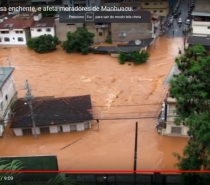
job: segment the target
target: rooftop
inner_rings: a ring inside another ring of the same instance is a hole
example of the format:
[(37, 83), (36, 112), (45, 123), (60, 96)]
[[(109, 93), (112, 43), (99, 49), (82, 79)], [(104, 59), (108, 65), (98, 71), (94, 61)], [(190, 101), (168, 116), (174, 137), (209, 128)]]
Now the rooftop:
[(210, 13), (210, 5), (209, 0), (197, 0), (195, 4), (195, 12), (199, 12)]
[(32, 15), (26, 14), (22, 14), (20, 15), (13, 16), (11, 17), (7, 16), (7, 19), (3, 19), (5, 20), (1, 23), (0, 24), (0, 29), (25, 29), (31, 27), (32, 23), (33, 25), (34, 20)]
[(3, 86), (7, 80), (13, 72), (15, 68), (13, 67), (0, 67), (0, 88), (1, 90)]
[(44, 17), (38, 21), (34, 22), (32, 26), (31, 27), (31, 28), (42, 27), (54, 27), (55, 25), (55, 17)]
[(174, 75), (178, 75), (180, 72), (175, 62), (172, 68), (169, 73), (164, 82), (164, 85), (170, 85), (170, 81), (172, 80)]
[(204, 46), (210, 46), (210, 38), (208, 37), (203, 37), (193, 36), (189, 36), (187, 41), (188, 43), (193, 45), (200, 44)]
[[(34, 113), (36, 116), (35, 118), (36, 126), (47, 126), (58, 125), (82, 122), (93, 119), (92, 110), (92, 106), (91, 99), (90, 95), (83, 95), (85, 96), (67, 97), (61, 98), (47, 97), (35, 98), (33, 102), (33, 107)], [(10, 127), (13, 128), (17, 128), (32, 127), (32, 123), (30, 115), (30, 111), (29, 106), (25, 104), (27, 102), (23, 99), (19, 99), (17, 102), (14, 112), (15, 116), (12, 122)]]

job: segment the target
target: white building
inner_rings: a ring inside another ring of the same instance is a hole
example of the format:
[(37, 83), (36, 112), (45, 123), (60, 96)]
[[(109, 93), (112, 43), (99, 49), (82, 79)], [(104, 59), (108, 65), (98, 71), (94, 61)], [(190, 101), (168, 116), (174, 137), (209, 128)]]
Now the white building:
[(33, 17), (21, 16), (22, 15), (17, 15), (11, 18), (5, 17), (4, 17), (0, 19), (0, 45), (26, 45), (27, 41), (30, 37), (30, 29), (29, 29), (33, 22)]
[[(50, 97), (40, 98), (35, 98), (33, 102), (33, 110), (35, 115), (36, 115), (35, 119), (36, 131), (37, 134), (52, 133), (64, 132), (81, 131), (91, 128), (91, 121), (93, 120), (91, 99), (89, 94), (84, 96), (71, 97), (61, 98), (54, 98)], [(14, 111), (14, 117), (13, 121), (10, 126), (13, 130), (16, 136), (29, 135), (34, 134), (34, 128), (33, 126), (29, 107), (24, 99), (19, 99), (16, 104), (16, 107)]]
[(0, 136), (2, 136), (5, 128), (9, 120), (11, 113), (11, 107), (15, 102), (17, 99), (17, 93), (14, 81), (13, 75), (14, 67), (0, 67), (0, 106), (0, 120), (2, 120), (2, 122), (0, 125)]
[(31, 36), (32, 38), (41, 36), (42, 35), (50, 35), (55, 36), (55, 18), (53, 17), (43, 17), (42, 19), (42, 14), (37, 14), (35, 15), (34, 16), (34, 22), (30, 29)]
[(176, 100), (174, 98), (168, 97), (167, 96), (166, 102), (165, 100), (164, 105), (162, 111), (164, 117), (161, 118), (163, 118), (162, 129), (161, 128), (160, 132), (162, 135), (173, 136), (185, 137), (189, 137), (188, 134), (188, 132), (189, 128), (182, 124), (181, 125), (177, 125), (174, 123), (176, 116), (176, 112), (175, 114), (176, 108)]
[(206, 47), (210, 47), (210, 8), (210, 4), (208, 0), (200, 0), (195, 2), (195, 9), (192, 13), (192, 25), (191, 23), (192, 28), (192, 32), (190, 36), (188, 37), (188, 41), (187, 41), (189, 45), (193, 45), (198, 44), (204, 45)]

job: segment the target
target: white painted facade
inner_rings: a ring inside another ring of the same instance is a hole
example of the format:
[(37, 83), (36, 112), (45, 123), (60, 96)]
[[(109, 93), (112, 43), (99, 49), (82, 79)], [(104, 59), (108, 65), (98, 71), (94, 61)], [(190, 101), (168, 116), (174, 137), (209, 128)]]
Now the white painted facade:
[(35, 28), (31, 28), (30, 30), (31, 34), (31, 38), (38, 37), (42, 35), (46, 35), (44, 34), (49, 35), (47, 34), (54, 36), (55, 36), (55, 27), (43, 27), (45, 28), (41, 27), (37, 27)]
[[(82, 123), (69, 124), (61, 125), (57, 125), (49, 126), (49, 130), (51, 134), (56, 133), (58, 133), (60, 130), (61, 132), (60, 127), (62, 127), (62, 132), (80, 131), (85, 131), (83, 130), (90, 129), (91, 127), (91, 121), (87, 121)], [(23, 131), (22, 128), (13, 128), (13, 130), (16, 136), (21, 136), (23, 135)], [(41, 134), (40, 129), (40, 127), (36, 127), (36, 132), (37, 134)], [(33, 135), (34, 133), (34, 132), (33, 128), (31, 128), (32, 132)]]
[(27, 41), (27, 34), (25, 29), (0, 29), (0, 45), (26, 45)]
[[(10, 108), (13, 103), (17, 100), (17, 93), (13, 77), (13, 74), (11, 74), (7, 79), (4, 84), (0, 90), (0, 119), (4, 120), (4, 125), (0, 125), (0, 136), (2, 136), (4, 129), (9, 121), (11, 110)], [(4, 70), (1, 70), (1, 72), (2, 74)]]
[(168, 97), (170, 98), (167, 98), (166, 109), (167, 107), (166, 122), (166, 127), (164, 128), (162, 128), (162, 135), (173, 136), (184, 137), (188, 137), (188, 135), (187, 133), (189, 129), (185, 126), (183, 124), (179, 125), (180, 126), (174, 124), (174, 122), (176, 114), (175, 112), (176, 108), (176, 100), (172, 98)]
[[(37, 27), (32, 27), (30, 28), (31, 38), (38, 37), (42, 35), (50, 35), (55, 36), (55, 26), (53, 27), (44, 27), (46, 26), (42, 27), (42, 26), (39, 27), (35, 26)], [(38, 21), (42, 19), (42, 15), (41, 13), (37, 15), (34, 15), (34, 21)]]

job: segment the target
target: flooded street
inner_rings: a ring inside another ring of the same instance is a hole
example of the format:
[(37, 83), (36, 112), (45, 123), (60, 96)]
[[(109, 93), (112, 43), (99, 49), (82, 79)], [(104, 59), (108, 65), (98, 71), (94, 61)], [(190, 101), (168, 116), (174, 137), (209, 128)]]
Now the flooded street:
[(135, 122), (139, 122), (138, 135), (138, 156), (137, 160), (138, 164), (137, 169), (141, 170), (148, 169), (146, 170), (162, 169), (169, 170), (174, 169), (174, 164), (176, 160), (171, 153), (176, 152), (181, 153), (187, 142), (187, 138), (160, 136), (157, 132), (155, 125), (157, 121), (155, 118), (159, 113), (162, 102), (166, 95), (168, 88), (162, 85), (173, 64), (175, 58), (178, 54), (178, 48), (183, 46), (183, 42), (182, 38), (170, 39), (162, 37), (157, 39), (154, 45), (150, 48), (149, 52), (151, 56), (147, 63), (139, 66), (120, 65), (116, 58), (112, 58), (107, 55), (95, 55), (91, 54), (84, 56), (77, 54), (68, 54), (60, 49), (52, 53), (46, 54), (38, 54), (26, 48), (0, 48), (0, 64), (9, 66), (6, 60), (9, 57), (11, 65), (15, 67), (14, 77), (18, 93), (18, 97), (23, 97), (27, 91), (22, 88), (27, 78), (32, 88), (32, 92), (35, 97), (42, 96), (55, 96), (59, 97), (83, 95), (90, 94), (91, 96), (95, 118), (107, 119), (100, 121), (99, 128), (93, 120), (93, 129), (82, 132), (77, 132), (40, 135), (37, 141), (31, 136), (4, 138), (0, 138), (0, 147), (4, 149), (0, 151), (0, 156), (48, 155), (57, 155), (59, 164), (59, 169), (64, 170), (78, 169), (101, 170), (133, 170)]

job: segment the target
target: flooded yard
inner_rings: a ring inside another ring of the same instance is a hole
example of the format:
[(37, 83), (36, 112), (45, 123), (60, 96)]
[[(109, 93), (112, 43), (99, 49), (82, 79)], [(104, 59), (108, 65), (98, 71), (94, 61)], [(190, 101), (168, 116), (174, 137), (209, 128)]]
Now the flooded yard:
[(35, 97), (42, 96), (54, 96), (59, 97), (83, 95), (90, 94), (92, 99), (93, 108), (95, 117), (105, 119), (100, 121), (99, 126), (93, 121), (93, 129), (82, 132), (77, 132), (40, 135), (37, 140), (30, 136), (17, 137), (13, 136), (10, 138), (5, 137), (0, 139), (0, 156), (46, 155), (57, 155), (59, 164), (59, 169), (64, 170), (87, 170), (133, 170), (135, 122), (139, 122), (138, 137), (138, 164), (137, 169), (141, 170), (148, 169), (146, 170), (162, 169), (169, 170), (174, 169), (174, 164), (176, 160), (172, 155), (173, 151), (181, 153), (187, 142), (186, 138), (160, 136), (157, 132), (155, 126), (157, 120), (155, 118), (158, 114), (163, 100), (167, 92), (167, 87), (162, 85), (173, 64), (175, 58), (178, 54), (178, 49), (183, 43), (183, 39), (176, 39), (158, 38), (155, 43), (149, 50), (151, 56), (147, 63), (139, 66), (126, 65), (120, 65), (116, 58), (112, 58), (107, 55), (95, 55), (91, 54), (84, 56), (77, 54), (68, 54), (60, 49), (52, 53), (46, 54), (38, 54), (26, 48), (0, 48), (0, 65), (8, 65), (7, 58), (9, 58), (10, 64), (15, 67), (14, 77), (19, 97), (23, 97), (26, 92), (23, 88), (25, 80), (28, 79), (32, 88), (32, 92)]

